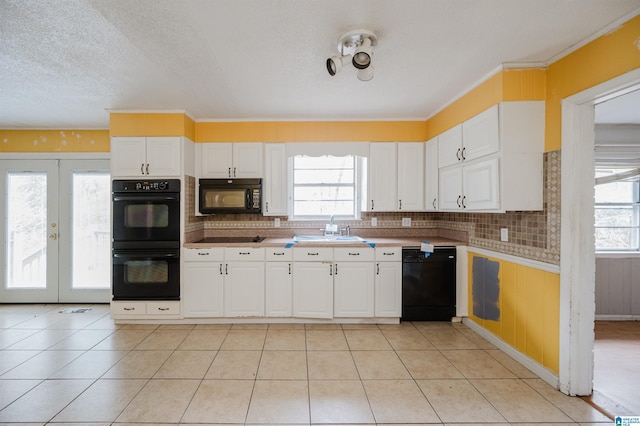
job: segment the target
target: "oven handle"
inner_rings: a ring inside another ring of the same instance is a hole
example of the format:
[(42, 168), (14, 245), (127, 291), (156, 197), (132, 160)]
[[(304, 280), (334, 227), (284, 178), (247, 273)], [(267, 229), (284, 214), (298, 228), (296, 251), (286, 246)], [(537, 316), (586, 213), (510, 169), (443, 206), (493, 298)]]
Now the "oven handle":
[(113, 195), (113, 201), (135, 201), (139, 202), (160, 201), (179, 201), (179, 194), (173, 195), (153, 195), (146, 194), (138, 196), (133, 196)]
[(114, 258), (135, 258), (142, 257), (149, 258), (147, 257), (160, 258), (168, 258), (172, 259), (175, 258), (179, 258), (179, 254), (175, 253), (149, 252), (128, 251), (126, 252), (114, 252), (113, 255)]

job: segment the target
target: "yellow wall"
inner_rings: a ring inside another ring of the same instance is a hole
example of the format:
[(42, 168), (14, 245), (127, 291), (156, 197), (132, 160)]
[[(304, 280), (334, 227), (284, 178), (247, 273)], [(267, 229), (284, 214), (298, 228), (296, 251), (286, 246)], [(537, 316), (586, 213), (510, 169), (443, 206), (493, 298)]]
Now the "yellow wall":
[(600, 37), (549, 66), (547, 72), (546, 123), (546, 134), (545, 151), (552, 151), (561, 148), (561, 101), (565, 98), (580, 92), (640, 67), (640, 15), (626, 22), (614, 31)]
[(195, 140), (195, 124), (193, 120), (184, 113), (112, 113), (110, 116), (110, 136), (185, 136), (192, 140)]
[(544, 100), (546, 94), (545, 89), (545, 69), (532, 69), (511, 69), (498, 72), (459, 98), (427, 121), (427, 139), (434, 137), (496, 104), (503, 101), (538, 100)]
[(67, 153), (74, 152), (110, 152), (110, 147), (109, 130), (0, 130), (0, 152), (28, 152), (32, 153), (63, 152)]
[[(557, 274), (514, 263), (477, 254), (469, 250), (469, 318), (501, 339), (508, 344), (557, 374), (559, 363), (559, 317), (560, 295), (560, 276)], [(471, 266), (475, 257), (485, 258), (499, 263), (499, 295), (498, 304), (500, 311), (500, 318), (496, 321), (479, 318), (473, 314), (473, 272)]]
[(329, 142), (354, 141), (426, 141), (426, 123), (421, 121), (346, 121), (344, 122), (202, 122), (196, 123), (196, 142), (250, 142), (254, 141), (269, 142)]

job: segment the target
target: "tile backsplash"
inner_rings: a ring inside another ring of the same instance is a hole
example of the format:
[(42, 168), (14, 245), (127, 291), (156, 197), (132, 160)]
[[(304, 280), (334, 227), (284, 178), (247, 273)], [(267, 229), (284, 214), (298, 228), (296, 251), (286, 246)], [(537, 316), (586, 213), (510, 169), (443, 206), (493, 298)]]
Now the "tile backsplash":
[[(560, 150), (544, 154), (544, 210), (538, 211), (495, 213), (459, 213), (441, 212), (427, 213), (423, 212), (409, 213), (390, 212), (386, 213), (363, 213), (361, 219), (347, 222), (339, 221), (339, 227), (349, 225), (352, 233), (365, 237), (408, 236), (426, 237), (435, 236), (465, 240), (471, 246), (478, 247), (553, 264), (559, 264), (560, 250)], [(196, 178), (187, 175), (186, 182), (186, 241), (195, 241), (207, 235), (256, 235), (287, 238), (299, 233), (320, 233), (326, 222), (314, 222), (288, 221), (286, 217), (280, 217), (280, 227), (274, 227), (274, 218), (260, 215), (231, 215), (195, 216)], [(509, 242), (500, 242), (500, 228), (507, 228), (509, 232)], [(412, 227), (402, 227), (402, 217), (411, 217)], [(371, 227), (371, 217), (377, 217), (377, 227)]]

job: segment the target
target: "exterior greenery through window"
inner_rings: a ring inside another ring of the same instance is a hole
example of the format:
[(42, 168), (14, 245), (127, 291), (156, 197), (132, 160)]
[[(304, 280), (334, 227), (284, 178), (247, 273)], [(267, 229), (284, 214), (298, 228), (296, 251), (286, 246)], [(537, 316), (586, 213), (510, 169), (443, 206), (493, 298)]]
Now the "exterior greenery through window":
[(292, 158), (292, 200), (291, 219), (325, 219), (333, 215), (336, 219), (352, 219), (359, 218), (360, 210), (358, 204), (360, 184), (361, 182), (357, 157), (349, 155), (340, 157), (328, 156), (314, 157), (298, 155)]
[[(595, 237), (596, 251), (638, 251), (640, 247), (640, 188), (639, 177), (599, 185), (595, 186)], [(628, 169), (621, 169), (596, 167), (596, 178), (626, 171)]]

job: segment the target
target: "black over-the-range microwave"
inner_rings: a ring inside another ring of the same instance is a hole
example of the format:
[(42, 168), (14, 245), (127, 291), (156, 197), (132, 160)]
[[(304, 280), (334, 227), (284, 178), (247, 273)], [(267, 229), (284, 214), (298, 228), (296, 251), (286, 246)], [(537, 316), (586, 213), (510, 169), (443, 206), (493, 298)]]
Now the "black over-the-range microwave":
[(262, 179), (199, 179), (198, 202), (199, 206), (198, 210), (200, 214), (258, 214), (262, 212)]

